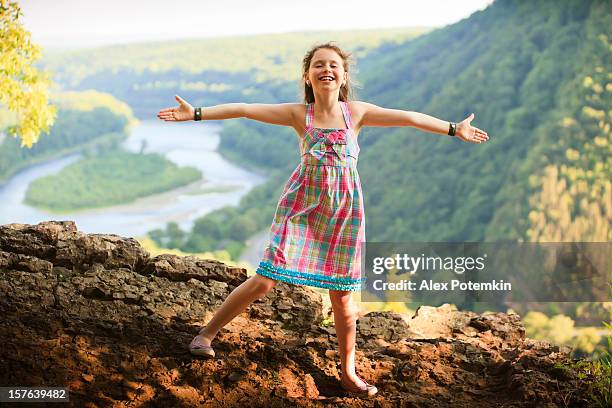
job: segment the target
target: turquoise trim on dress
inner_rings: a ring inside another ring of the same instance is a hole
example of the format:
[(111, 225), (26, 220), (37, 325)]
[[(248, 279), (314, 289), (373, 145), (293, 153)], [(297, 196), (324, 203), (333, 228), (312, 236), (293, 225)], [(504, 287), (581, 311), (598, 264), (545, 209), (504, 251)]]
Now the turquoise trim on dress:
[(366, 278), (331, 277), (318, 274), (305, 273), (287, 269), (272, 265), (271, 263), (261, 261), (256, 273), (269, 278), (295, 284), (313, 286), (326, 289), (356, 291), (361, 289), (361, 283), (365, 283)]

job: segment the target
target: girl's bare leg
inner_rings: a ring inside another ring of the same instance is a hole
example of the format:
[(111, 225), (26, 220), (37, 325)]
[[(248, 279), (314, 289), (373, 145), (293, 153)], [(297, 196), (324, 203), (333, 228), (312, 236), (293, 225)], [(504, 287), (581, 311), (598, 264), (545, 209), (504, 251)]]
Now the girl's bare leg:
[(348, 291), (329, 290), (329, 294), (333, 312), (341, 362), (341, 382), (347, 386), (353, 388), (365, 388), (366, 384), (357, 376), (355, 369), (355, 353), (356, 331), (356, 314), (352, 300), (352, 292)]
[(252, 276), (232, 291), (225, 300), (206, 326), (194, 340), (192, 343), (209, 346), (221, 328), (231, 321), (235, 317), (242, 312), (254, 301), (266, 295), (275, 285), (277, 281), (258, 274)]

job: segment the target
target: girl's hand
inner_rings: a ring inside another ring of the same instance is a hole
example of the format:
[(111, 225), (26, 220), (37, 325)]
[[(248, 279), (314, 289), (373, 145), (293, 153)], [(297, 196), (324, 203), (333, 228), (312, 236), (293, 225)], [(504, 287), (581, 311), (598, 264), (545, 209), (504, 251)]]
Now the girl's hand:
[(479, 143), (489, 140), (488, 134), (484, 131), (475, 127), (471, 126), (470, 123), (474, 118), (474, 114), (472, 113), (465, 119), (461, 122), (457, 124), (455, 136), (466, 142)]
[(165, 121), (186, 121), (194, 119), (194, 107), (184, 100), (177, 95), (175, 95), (175, 98), (179, 104), (179, 107), (167, 108), (162, 109), (158, 112), (157, 117)]

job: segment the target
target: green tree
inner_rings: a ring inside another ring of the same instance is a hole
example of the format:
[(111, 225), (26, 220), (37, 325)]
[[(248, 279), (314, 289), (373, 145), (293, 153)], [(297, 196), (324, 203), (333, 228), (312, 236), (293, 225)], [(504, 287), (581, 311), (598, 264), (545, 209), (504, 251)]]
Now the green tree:
[(49, 128), (53, 123), (57, 113), (55, 107), (48, 104), (48, 88), (51, 82), (44, 73), (33, 67), (33, 63), (41, 57), (41, 48), (31, 42), (31, 34), (23, 28), (20, 19), (22, 13), (16, 1), (0, 0), (0, 103), (6, 106), (9, 110), (17, 115), (16, 123), (8, 128), (8, 133), (13, 136), (21, 138), (21, 147), (26, 146), (30, 148), (37, 142), (41, 131), (49, 132)]
[(174, 222), (167, 223), (166, 232), (166, 236), (170, 239), (166, 244), (168, 248), (181, 248), (183, 242), (185, 238), (185, 234), (179, 227), (178, 223)]

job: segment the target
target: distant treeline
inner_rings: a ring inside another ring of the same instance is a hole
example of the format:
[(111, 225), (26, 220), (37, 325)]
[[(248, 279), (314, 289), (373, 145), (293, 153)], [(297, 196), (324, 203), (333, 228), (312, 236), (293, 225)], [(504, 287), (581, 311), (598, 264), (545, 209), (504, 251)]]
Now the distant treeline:
[(296, 100), (299, 92), (298, 85), (301, 61), (307, 49), (316, 43), (334, 40), (343, 46), (350, 48), (357, 59), (364, 57), (371, 50), (381, 45), (405, 41), (428, 32), (428, 28), (395, 28), (389, 29), (294, 33), (175, 41), (154, 43), (110, 46), (89, 50), (66, 52), (45, 55), (43, 61), (45, 69), (53, 72), (52, 78), (66, 89), (79, 90), (95, 89), (109, 93), (130, 105), (137, 117), (142, 119), (153, 118), (158, 109), (174, 104), (173, 96), (177, 93), (194, 105), (207, 106), (223, 103), (248, 101), (253, 93), (258, 94), (259, 101), (267, 100), (276, 101), (280, 100), (275, 84), (288, 83), (291, 91), (288, 101)]
[(108, 107), (98, 107), (88, 111), (59, 109), (56, 121), (50, 130), (49, 134), (43, 134), (37, 143), (33, 145), (31, 149), (21, 147), (18, 139), (6, 136), (0, 146), (0, 184), (20, 169), (55, 156), (63, 155), (70, 151), (75, 151), (93, 143), (109, 143), (113, 140), (126, 138), (125, 128), (129, 119), (125, 116), (116, 115)]

